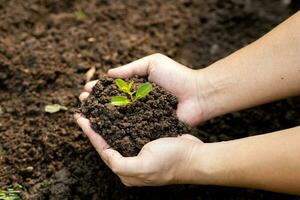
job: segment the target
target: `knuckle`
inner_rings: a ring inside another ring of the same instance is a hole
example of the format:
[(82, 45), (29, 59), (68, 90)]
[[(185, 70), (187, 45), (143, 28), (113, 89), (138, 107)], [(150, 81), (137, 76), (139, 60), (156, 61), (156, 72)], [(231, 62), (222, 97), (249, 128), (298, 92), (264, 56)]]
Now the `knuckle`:
[(144, 181), (144, 185), (154, 185), (155, 184), (155, 180), (150, 178), (145, 180)]
[(111, 165), (111, 171), (112, 169), (113, 173), (118, 174), (120, 173), (120, 171), (119, 167), (115, 166), (116, 165)]
[(152, 54), (152, 57), (155, 59), (159, 59), (164, 57), (164, 55), (160, 53), (156, 53)]
[(113, 173), (118, 174), (120, 173), (120, 167), (119, 166), (114, 160), (110, 159), (109, 162), (110, 167)]
[(133, 185), (131, 183), (124, 181), (121, 182), (127, 187), (133, 187)]
[(135, 186), (131, 183), (129, 182), (131, 181), (129, 181), (125, 178), (120, 177), (121, 182), (127, 187), (130, 187)]

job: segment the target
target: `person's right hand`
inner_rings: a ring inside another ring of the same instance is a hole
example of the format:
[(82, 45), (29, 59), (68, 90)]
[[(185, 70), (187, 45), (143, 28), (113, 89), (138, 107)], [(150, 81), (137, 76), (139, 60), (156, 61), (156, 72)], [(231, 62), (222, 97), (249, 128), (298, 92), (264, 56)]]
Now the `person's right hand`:
[(178, 99), (177, 115), (180, 120), (190, 125), (195, 126), (200, 122), (208, 119), (208, 116), (206, 116), (206, 109), (209, 107), (205, 101), (204, 93), (201, 93), (201, 91), (206, 91), (204, 78), (201, 78), (197, 72), (197, 71), (186, 67), (174, 61), (168, 57), (161, 54), (154, 54), (140, 59), (120, 67), (115, 68), (108, 71), (108, 76), (115, 78), (129, 78), (135, 75), (142, 76), (148, 76), (148, 79), (153, 82), (162, 87), (177, 97)]

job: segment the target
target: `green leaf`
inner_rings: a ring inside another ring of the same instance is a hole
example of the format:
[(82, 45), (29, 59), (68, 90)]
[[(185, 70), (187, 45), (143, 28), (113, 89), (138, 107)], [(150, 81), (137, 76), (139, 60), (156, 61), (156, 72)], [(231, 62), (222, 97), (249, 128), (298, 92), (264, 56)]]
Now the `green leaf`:
[(146, 83), (142, 84), (137, 90), (136, 93), (135, 98), (138, 99), (142, 98), (149, 94), (153, 89), (152, 84), (148, 83)]
[(8, 186), (6, 190), (0, 188), (0, 200), (21, 200), (21, 197), (19, 195), (21, 192), (22, 186), (18, 187), (20, 186), (16, 187), (15, 185), (12, 185)]
[(67, 110), (67, 107), (57, 104), (49, 104), (51, 105), (46, 105), (45, 108), (45, 112), (51, 113), (55, 113), (60, 111), (63, 110)]
[(120, 79), (116, 79), (115, 82), (119, 89), (124, 92), (126, 93), (130, 92), (130, 90), (129, 86), (124, 80)]
[(129, 91), (130, 91), (134, 82), (135, 81), (131, 81), (128, 86)]
[(111, 99), (111, 104), (116, 106), (120, 106), (129, 104), (130, 102), (129, 98), (128, 100), (127, 97), (123, 96), (113, 96)]

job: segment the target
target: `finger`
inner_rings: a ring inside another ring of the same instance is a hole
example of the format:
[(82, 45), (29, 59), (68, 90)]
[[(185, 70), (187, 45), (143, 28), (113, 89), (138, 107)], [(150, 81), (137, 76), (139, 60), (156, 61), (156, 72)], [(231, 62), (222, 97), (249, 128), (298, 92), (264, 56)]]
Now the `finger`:
[(85, 100), (89, 95), (89, 93), (87, 92), (82, 92), (79, 97), (79, 98), (81, 102)]
[(137, 178), (133, 177), (119, 176), (120, 179), (123, 184), (128, 187), (137, 186), (142, 186), (141, 180), (140, 182)]
[(117, 151), (113, 149), (109, 148), (109, 149), (104, 150), (101, 155), (103, 156), (101, 156), (103, 160), (112, 171), (115, 171), (115, 167), (113, 170), (113, 160), (117, 159), (121, 159), (123, 156)]
[(112, 171), (118, 175), (123, 176), (136, 176), (139, 174), (141, 174), (142, 168), (142, 164), (143, 164), (142, 160), (140, 156), (130, 157), (123, 157), (118, 151), (111, 149), (106, 149), (108, 150), (104, 150), (102, 154), (103, 158), (107, 164), (112, 170)]
[(84, 89), (85, 91), (90, 93), (91, 91), (92, 93), (92, 89), (98, 81), (99, 80), (93, 80), (95, 81), (91, 81), (85, 84)]
[(164, 184), (162, 184), (153, 182), (143, 178), (133, 177), (123, 176), (119, 176), (120, 179), (123, 184), (128, 187), (132, 187), (135, 186), (133, 187), (149, 186), (159, 186)]
[(200, 140), (196, 137), (192, 135), (188, 134), (184, 134), (180, 136), (180, 137), (191, 140), (197, 142), (202, 141)]
[(108, 76), (112, 77), (113, 78), (129, 78), (135, 75), (142, 76), (143, 76), (147, 75), (151, 66), (151, 58), (152, 60), (154, 55), (150, 55), (132, 62), (123, 66), (108, 70)]
[(82, 129), (83, 131), (88, 137), (90, 141), (95, 148), (99, 154), (103, 154), (102, 153), (105, 149), (109, 148), (109, 146), (104, 139), (91, 128), (89, 120), (85, 118), (81, 115), (77, 113), (74, 116), (78, 124)]

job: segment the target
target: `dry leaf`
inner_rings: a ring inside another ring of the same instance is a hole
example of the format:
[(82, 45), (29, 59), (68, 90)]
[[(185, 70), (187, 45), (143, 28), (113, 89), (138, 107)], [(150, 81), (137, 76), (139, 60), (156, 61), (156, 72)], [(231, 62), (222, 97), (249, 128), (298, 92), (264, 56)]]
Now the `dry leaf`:
[(60, 111), (61, 110), (67, 110), (67, 107), (57, 104), (49, 104), (51, 105), (46, 105), (45, 108), (45, 112), (51, 113), (55, 113)]

